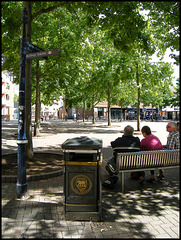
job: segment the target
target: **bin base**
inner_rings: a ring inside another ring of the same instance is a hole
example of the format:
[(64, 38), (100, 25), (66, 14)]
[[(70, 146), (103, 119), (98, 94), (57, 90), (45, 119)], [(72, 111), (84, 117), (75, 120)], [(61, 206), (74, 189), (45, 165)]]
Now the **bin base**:
[(66, 220), (78, 220), (85, 221), (83, 220), (92, 221), (101, 221), (101, 214), (98, 212), (66, 212), (65, 216)]

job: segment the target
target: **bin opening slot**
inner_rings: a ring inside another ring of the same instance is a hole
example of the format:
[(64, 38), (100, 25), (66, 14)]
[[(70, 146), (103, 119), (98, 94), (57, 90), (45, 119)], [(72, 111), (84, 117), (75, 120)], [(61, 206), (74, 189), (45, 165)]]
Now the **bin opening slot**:
[(84, 162), (89, 162), (94, 161), (94, 154), (84, 153), (79, 153), (71, 152), (69, 157), (69, 161), (73, 161)]

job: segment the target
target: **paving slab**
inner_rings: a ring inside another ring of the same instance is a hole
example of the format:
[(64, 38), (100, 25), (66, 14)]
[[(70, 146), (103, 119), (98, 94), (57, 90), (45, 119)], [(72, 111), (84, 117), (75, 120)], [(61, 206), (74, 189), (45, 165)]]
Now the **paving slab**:
[[(100, 222), (84, 221), (66, 221), (63, 210), (63, 175), (47, 179), (35, 181), (31, 181), (27, 183), (28, 197), (25, 201), (16, 198), (16, 183), (2, 183), (1, 198), (2, 198), (1, 229), (1, 235), (3, 239), (8, 238), (144, 238), (173, 238), (180, 239), (180, 220), (179, 216), (180, 208), (179, 204), (180, 198), (180, 189), (179, 168), (175, 168), (165, 170), (165, 178), (161, 180), (157, 180), (153, 183), (145, 182), (141, 185), (135, 180), (131, 179), (129, 173), (125, 174), (125, 192), (121, 193), (121, 182), (120, 178), (115, 189), (110, 190), (102, 187), (102, 218)], [(106, 162), (111, 154), (110, 141), (115, 139), (120, 133), (119, 123), (115, 123), (115, 128), (111, 128), (112, 133), (107, 133), (110, 128), (106, 128), (105, 132), (96, 133), (92, 132), (94, 137), (99, 136), (103, 138), (104, 159), (101, 168), (101, 178), (103, 182), (108, 176), (105, 167)], [(61, 132), (50, 136), (37, 137), (37, 149), (58, 150), (60, 145), (64, 141), (64, 137), (61, 138)], [(165, 130), (166, 122), (161, 123), (152, 122), (151, 127), (155, 126), (157, 130), (156, 134), (161, 137), (162, 132)], [(4, 150), (10, 150), (14, 149), (15, 143), (11, 144), (3, 139)], [(71, 132), (67, 137), (74, 137), (81, 132), (75, 134)], [(126, 126), (129, 122), (125, 122), (121, 126), (121, 131)], [(88, 128), (86, 125), (86, 130), (88, 135), (88, 130), (93, 131), (93, 127)], [(102, 126), (106, 123), (101, 123), (102, 125), (96, 128), (102, 131)], [(7, 139), (12, 137), (8, 131)], [(83, 129), (83, 125), (79, 124), (79, 129)], [(71, 123), (71, 129), (76, 126)], [(9, 127), (4, 125), (4, 131)], [(165, 141), (166, 133), (163, 138), (163, 142)], [(148, 170), (146, 177), (150, 174)], [(55, 149), (52, 144), (56, 145)], [(51, 126), (51, 122), (47, 124)], [(56, 139), (60, 139), (59, 143)]]

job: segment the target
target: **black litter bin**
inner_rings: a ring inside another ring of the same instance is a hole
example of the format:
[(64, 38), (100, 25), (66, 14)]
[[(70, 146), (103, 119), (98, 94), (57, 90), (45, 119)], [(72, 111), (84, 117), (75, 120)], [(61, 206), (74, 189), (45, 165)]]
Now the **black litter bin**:
[(62, 148), (64, 151), (64, 162), (63, 160), (64, 168), (64, 210), (65, 216), (67, 220), (85, 220), (100, 221), (101, 219), (101, 180), (101, 174), (102, 152), (102, 140), (94, 138), (86, 137), (77, 137), (72, 139), (68, 139), (62, 144)]

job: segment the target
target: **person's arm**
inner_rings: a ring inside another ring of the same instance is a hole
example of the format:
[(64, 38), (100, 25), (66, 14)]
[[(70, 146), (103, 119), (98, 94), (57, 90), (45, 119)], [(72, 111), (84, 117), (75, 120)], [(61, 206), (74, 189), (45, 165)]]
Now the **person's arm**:
[(117, 140), (111, 142), (112, 149), (113, 148), (114, 148), (119, 145), (117, 144), (119, 140), (119, 138), (115, 139)]

